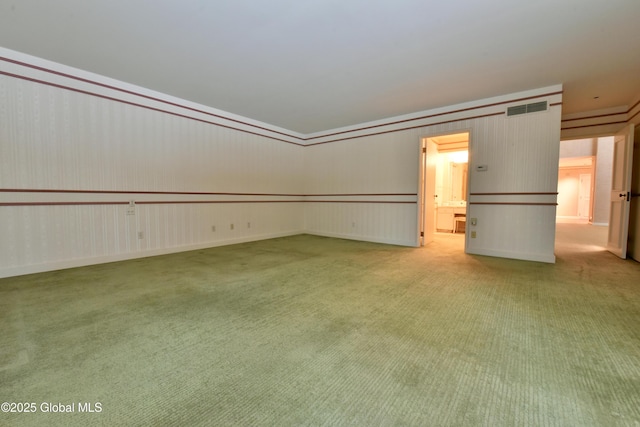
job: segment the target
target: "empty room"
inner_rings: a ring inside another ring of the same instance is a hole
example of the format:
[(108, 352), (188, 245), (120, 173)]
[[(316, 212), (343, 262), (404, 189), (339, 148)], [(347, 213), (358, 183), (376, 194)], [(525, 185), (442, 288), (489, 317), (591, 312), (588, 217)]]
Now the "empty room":
[(502, 0), (432, 2), (310, 1), (82, 1), (0, 1), (0, 426), (151, 425), (281, 426), (429, 426), (623, 426), (640, 424), (640, 106), (639, 1), (548, 0), (519, 4)]

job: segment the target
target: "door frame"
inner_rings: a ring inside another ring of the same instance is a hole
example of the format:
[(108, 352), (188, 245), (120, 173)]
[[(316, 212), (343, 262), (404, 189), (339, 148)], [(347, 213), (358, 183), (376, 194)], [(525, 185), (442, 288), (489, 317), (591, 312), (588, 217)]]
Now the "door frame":
[[(426, 218), (425, 206), (426, 182), (426, 166), (428, 161), (423, 153), (423, 147), (426, 148), (426, 139), (464, 133), (468, 135), (467, 151), (469, 156), (468, 164), (471, 165), (472, 155), (473, 133), (471, 128), (462, 128), (425, 134), (421, 135), (418, 140), (418, 172), (417, 177), (418, 181), (417, 214), (416, 247), (424, 246), (423, 234), (425, 231), (424, 227)], [(470, 206), (469, 201), (471, 174), (471, 166), (468, 168), (465, 199), (467, 202), (467, 217)], [(467, 251), (469, 227), (465, 227), (465, 244), (464, 251)], [(431, 184), (435, 187), (435, 181)], [(434, 227), (435, 225), (435, 217), (434, 219)]]

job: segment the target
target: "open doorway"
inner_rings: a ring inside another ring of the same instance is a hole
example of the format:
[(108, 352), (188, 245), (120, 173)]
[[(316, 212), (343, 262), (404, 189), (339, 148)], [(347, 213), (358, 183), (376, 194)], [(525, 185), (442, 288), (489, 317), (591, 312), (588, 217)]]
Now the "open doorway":
[(593, 222), (593, 192), (595, 177), (595, 173), (594, 169), (595, 165), (594, 156), (561, 158), (559, 163), (558, 178), (558, 194), (556, 216), (557, 222), (561, 222), (580, 223), (585, 224)]
[(570, 240), (576, 236), (582, 236), (579, 240), (573, 241), (574, 246), (596, 248), (600, 250), (605, 250), (609, 218), (609, 207), (613, 162), (613, 136), (570, 140), (564, 140), (560, 142), (560, 153), (558, 173), (558, 189), (556, 217), (556, 246), (561, 247), (568, 244)]
[(468, 174), (470, 133), (465, 131), (451, 134), (437, 135), (422, 138), (421, 143), (422, 156), (421, 160), (420, 189), (420, 244), (424, 245), (433, 241), (436, 234), (464, 240), (466, 235), (466, 217), (468, 193)]
[[(638, 203), (637, 193), (640, 186), (640, 165), (638, 161), (632, 162), (638, 156), (632, 152), (638, 150), (639, 129), (629, 125), (613, 136), (592, 138), (577, 140), (561, 141), (558, 180), (558, 204), (556, 222), (560, 224), (571, 222), (591, 227), (596, 227), (606, 230), (607, 240), (605, 244), (607, 250), (622, 258), (630, 257), (640, 261), (640, 239), (639, 235), (640, 221), (637, 217)], [(555, 237), (559, 237), (559, 227)]]

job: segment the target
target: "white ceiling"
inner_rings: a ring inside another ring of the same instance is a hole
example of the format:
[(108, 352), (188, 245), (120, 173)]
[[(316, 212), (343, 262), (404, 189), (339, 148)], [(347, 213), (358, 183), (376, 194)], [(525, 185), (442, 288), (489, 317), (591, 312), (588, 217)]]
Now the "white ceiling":
[(310, 133), (560, 83), (564, 84), (563, 114), (628, 105), (640, 95), (640, 0), (538, 0), (525, 2), (509, 0), (93, 0), (0, 0), (0, 46), (69, 65), (302, 133)]

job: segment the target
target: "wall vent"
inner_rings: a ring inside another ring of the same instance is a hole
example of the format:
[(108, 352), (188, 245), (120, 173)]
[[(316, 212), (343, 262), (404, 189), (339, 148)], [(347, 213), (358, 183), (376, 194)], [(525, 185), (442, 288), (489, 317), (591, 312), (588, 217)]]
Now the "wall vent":
[(523, 114), (526, 114), (527, 110), (527, 106), (525, 105), (519, 105), (521, 106), (517, 106), (509, 107), (507, 110), (507, 116), (511, 116)]
[(543, 111), (547, 111), (547, 101), (539, 102), (528, 104), (510, 107), (507, 110), (507, 116), (511, 116), (524, 114)]

